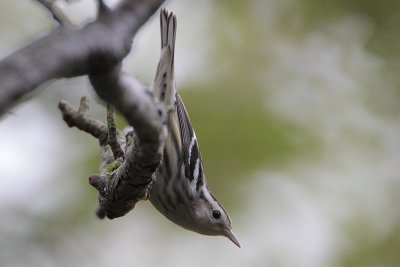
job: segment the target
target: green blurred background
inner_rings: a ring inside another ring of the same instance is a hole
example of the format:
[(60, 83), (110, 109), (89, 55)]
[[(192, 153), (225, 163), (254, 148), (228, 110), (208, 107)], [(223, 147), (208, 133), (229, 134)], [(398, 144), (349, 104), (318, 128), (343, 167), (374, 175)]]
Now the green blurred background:
[[(400, 103), (400, 1), (356, 0), (302, 0), (196, 1), (173, 0), (164, 5), (178, 16), (176, 64), (177, 84), (190, 114), (201, 147), (208, 183), (231, 215), (235, 232), (242, 244), (240, 250), (224, 238), (202, 236), (180, 229), (158, 214), (149, 203), (142, 202), (127, 216), (111, 221), (100, 221), (93, 215), (97, 204), (97, 193), (88, 185), (86, 177), (98, 171), (99, 149), (96, 140), (74, 129), (66, 128), (56, 107), (59, 99), (65, 99), (76, 105), (83, 94), (91, 97), (91, 112), (95, 118), (105, 120), (105, 109), (97, 103), (86, 77), (48, 83), (31, 99), (14, 108), (14, 113), (0, 120), (0, 266), (282, 266), (327, 267), (331, 266), (378, 267), (400, 266), (400, 118), (399, 113)], [(54, 25), (47, 13), (31, 0), (17, 1), (0, 1), (0, 57), (5, 56), (51, 30)], [(134, 40), (132, 53), (126, 59), (124, 68), (148, 84), (152, 81), (159, 54), (159, 28), (157, 13), (142, 29)], [(68, 5), (59, 2), (60, 7), (79, 25), (94, 18), (94, 1), (80, 0)], [(119, 118), (119, 126), (125, 125), (123, 118)]]

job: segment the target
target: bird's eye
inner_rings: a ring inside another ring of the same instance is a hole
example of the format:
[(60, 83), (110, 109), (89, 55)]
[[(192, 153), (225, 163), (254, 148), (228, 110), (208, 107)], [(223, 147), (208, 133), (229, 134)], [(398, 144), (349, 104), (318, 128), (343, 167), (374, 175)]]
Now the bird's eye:
[(222, 216), (221, 215), (220, 211), (216, 210), (213, 210), (212, 213), (213, 218), (218, 219)]

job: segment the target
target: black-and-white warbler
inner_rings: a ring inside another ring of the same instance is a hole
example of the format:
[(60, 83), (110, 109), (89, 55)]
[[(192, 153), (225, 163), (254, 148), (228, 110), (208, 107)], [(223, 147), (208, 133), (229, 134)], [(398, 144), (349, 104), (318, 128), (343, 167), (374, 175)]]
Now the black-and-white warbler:
[(150, 189), (149, 198), (152, 204), (171, 221), (187, 229), (201, 234), (226, 236), (239, 247), (241, 246), (232, 231), (231, 221), (227, 213), (222, 206), (212, 194), (207, 186), (201, 157), (195, 133), (193, 129), (187, 112), (180, 96), (176, 91), (174, 76), (174, 54), (176, 31), (176, 16), (162, 9), (160, 16), (161, 36), (161, 55), (152, 89), (153, 94), (161, 101), (173, 108), (168, 120), (168, 127), (169, 133), (165, 143), (162, 161), (156, 172), (155, 178)]

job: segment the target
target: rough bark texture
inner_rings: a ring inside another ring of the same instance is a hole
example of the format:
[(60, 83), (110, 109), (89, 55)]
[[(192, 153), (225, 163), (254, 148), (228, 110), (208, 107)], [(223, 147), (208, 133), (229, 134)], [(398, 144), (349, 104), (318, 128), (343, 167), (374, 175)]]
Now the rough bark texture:
[(124, 0), (115, 9), (109, 10), (100, 0), (98, 18), (94, 21), (78, 28), (68, 23), (62, 23), (62, 16), (55, 14), (50, 6), (45, 6), (62, 26), (54, 31), (17, 51), (0, 61), (0, 116), (19, 101), (23, 97), (37, 89), (39, 85), (51, 80), (87, 75), (95, 91), (101, 99), (120, 112), (135, 130), (125, 135), (116, 130), (113, 120), (109, 116), (108, 127), (100, 122), (88, 118), (88, 103), (86, 98), (82, 98), (80, 108), (76, 110), (64, 100), (59, 103), (63, 118), (70, 127), (74, 126), (98, 138), (103, 149), (102, 158), (102, 174), (90, 176), (89, 181), (99, 192), (99, 205), (98, 216), (112, 218), (122, 216), (132, 209), (137, 201), (147, 197), (147, 190), (152, 180), (152, 176), (159, 164), (162, 154), (166, 134), (165, 123), (167, 115), (167, 108), (159, 103), (154, 98), (142, 84), (133, 77), (126, 74), (121, 70), (121, 62), (130, 51), (132, 40), (137, 31), (158, 9), (165, 0)]

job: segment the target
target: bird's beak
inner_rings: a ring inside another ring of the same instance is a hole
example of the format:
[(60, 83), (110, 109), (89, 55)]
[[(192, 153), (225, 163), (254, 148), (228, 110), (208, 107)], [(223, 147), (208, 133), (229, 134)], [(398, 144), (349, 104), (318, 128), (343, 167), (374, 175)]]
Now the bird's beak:
[(241, 248), (239, 241), (237, 239), (231, 229), (225, 229), (225, 231), (224, 232), (226, 237), (228, 238), (236, 245), (240, 248)]

